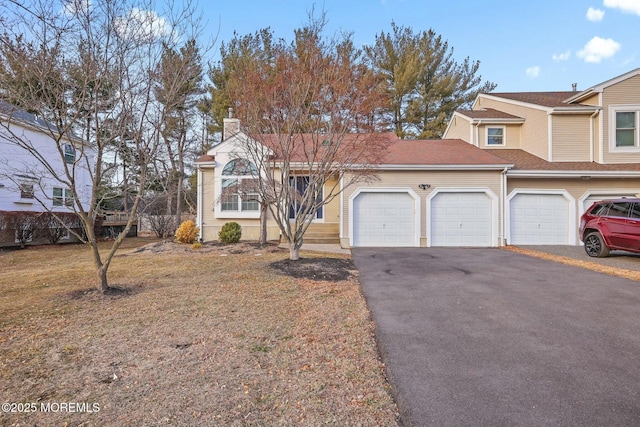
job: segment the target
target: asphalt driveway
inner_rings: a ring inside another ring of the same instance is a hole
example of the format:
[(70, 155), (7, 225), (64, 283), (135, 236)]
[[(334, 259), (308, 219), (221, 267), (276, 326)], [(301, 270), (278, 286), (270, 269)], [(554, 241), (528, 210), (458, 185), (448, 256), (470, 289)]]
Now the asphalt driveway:
[(582, 425), (587, 426), (640, 425), (640, 283), (498, 249), (418, 248), (354, 248), (352, 256), (359, 271), (362, 289), (376, 326), (376, 334), (384, 362), (405, 424), (419, 426), (509, 426)]

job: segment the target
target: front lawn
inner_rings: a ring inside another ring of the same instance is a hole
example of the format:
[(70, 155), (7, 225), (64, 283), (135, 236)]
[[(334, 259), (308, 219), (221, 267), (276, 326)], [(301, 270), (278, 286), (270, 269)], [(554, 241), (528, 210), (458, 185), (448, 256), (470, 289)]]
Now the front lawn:
[(288, 252), (271, 245), (263, 249), (249, 245), (218, 247), (206, 246), (202, 250), (142, 239), (128, 239), (110, 269), (110, 284), (123, 290), (102, 297), (93, 290), (94, 273), (88, 248), (80, 245), (50, 246), (0, 253), (0, 400), (15, 403), (9, 410), (31, 413), (0, 413), (0, 425), (321, 425), (397, 425), (397, 409), (392, 400), (375, 347), (372, 324), (350, 261), (338, 255), (303, 253), (307, 266), (325, 268), (329, 264), (340, 275), (310, 274), (284, 274)]

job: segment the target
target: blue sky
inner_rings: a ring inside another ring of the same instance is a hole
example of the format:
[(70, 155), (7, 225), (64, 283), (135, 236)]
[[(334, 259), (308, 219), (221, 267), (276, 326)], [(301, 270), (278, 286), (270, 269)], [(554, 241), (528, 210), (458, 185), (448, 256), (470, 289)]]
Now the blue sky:
[(214, 48), (215, 56), (219, 50), (219, 42), (232, 39), (234, 30), (243, 36), (269, 26), (276, 36), (290, 40), (294, 30), (307, 22), (308, 12), (313, 8), (326, 10), (329, 24), (326, 32), (346, 31), (352, 33), (356, 45), (373, 44), (376, 35), (382, 31), (388, 32), (392, 21), (400, 25), (412, 27), (416, 33), (431, 28), (454, 48), (454, 56), (459, 63), (467, 57), (481, 62), (480, 73), (484, 79), (498, 84), (497, 91), (540, 91), (571, 90), (572, 83), (577, 83), (579, 91), (640, 67), (640, 0), (546, 0), (528, 1), (506, 0), (345, 0), (302, 1), (295, 0), (201, 0), (200, 5), (204, 10), (208, 36), (218, 35), (218, 42)]

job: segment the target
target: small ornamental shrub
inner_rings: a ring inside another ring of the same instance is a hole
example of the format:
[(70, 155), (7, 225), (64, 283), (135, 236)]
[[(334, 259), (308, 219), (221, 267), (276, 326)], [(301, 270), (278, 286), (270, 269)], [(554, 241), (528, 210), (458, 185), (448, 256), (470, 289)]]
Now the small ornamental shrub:
[(238, 223), (234, 222), (230, 222), (224, 224), (218, 235), (220, 242), (227, 244), (236, 243), (240, 240), (242, 233), (241, 227)]
[(196, 240), (198, 236), (199, 232), (199, 228), (196, 226), (195, 222), (191, 220), (187, 220), (182, 223), (178, 229), (175, 234), (176, 240), (181, 243), (189, 244), (193, 244)]
[(198, 250), (202, 248), (203, 247), (202, 243), (198, 242), (196, 242), (191, 245), (191, 249), (196, 250)]

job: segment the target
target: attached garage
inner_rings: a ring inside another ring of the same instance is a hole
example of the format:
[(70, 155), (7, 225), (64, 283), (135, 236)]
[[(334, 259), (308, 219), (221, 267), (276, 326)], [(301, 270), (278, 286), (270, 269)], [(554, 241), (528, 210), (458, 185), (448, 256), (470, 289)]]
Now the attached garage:
[(493, 240), (495, 217), (494, 199), (485, 192), (458, 191), (454, 192), (438, 192), (430, 199), (430, 213), (429, 217), (430, 233), (430, 241), (429, 246), (466, 246), (485, 247), (494, 246), (498, 243)]
[(562, 193), (518, 193), (511, 197), (509, 203), (509, 215), (510, 237), (507, 243), (515, 245), (566, 245), (575, 244), (575, 221), (575, 208), (571, 197)]
[(416, 203), (417, 196), (412, 195), (409, 191), (368, 191), (359, 193), (353, 198), (352, 213), (353, 246), (388, 247), (418, 246), (418, 239)]
[(594, 194), (590, 195), (582, 200), (581, 210), (580, 215), (586, 211), (593, 203), (603, 200), (611, 199), (624, 198), (633, 198), (637, 197), (636, 192), (628, 192), (608, 193), (604, 194), (602, 193)]

